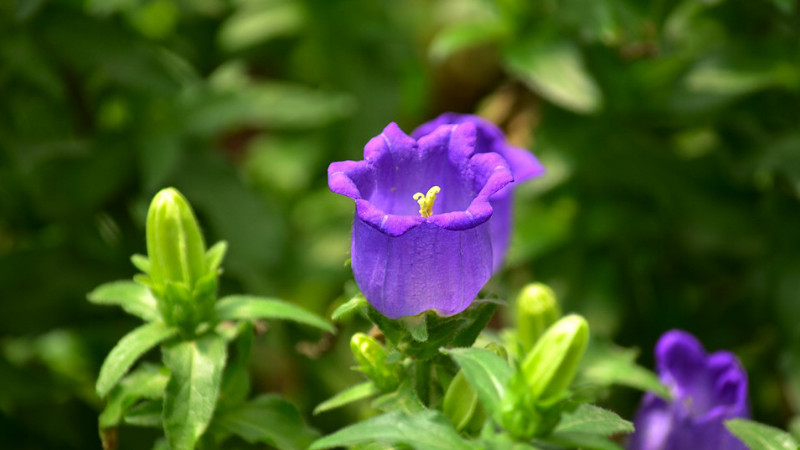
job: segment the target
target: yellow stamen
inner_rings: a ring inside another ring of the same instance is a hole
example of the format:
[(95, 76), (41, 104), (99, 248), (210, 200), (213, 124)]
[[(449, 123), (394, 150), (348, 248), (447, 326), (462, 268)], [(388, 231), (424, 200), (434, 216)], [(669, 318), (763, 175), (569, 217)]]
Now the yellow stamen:
[(413, 199), (417, 201), (420, 206), (420, 210), (419, 211), (422, 217), (429, 217), (433, 214), (432, 209), (437, 195), (440, 191), (440, 186), (432, 186), (427, 192), (427, 194), (423, 194), (419, 192), (413, 195)]

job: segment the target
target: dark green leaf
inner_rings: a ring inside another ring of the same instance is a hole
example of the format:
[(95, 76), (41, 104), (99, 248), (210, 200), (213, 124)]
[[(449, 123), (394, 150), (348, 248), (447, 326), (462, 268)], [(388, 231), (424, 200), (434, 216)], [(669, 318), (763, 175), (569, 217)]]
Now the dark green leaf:
[(221, 380), (226, 357), (226, 342), (220, 335), (210, 333), (195, 340), (180, 342), (163, 349), (163, 360), (172, 373), (165, 394), (163, 416), (164, 429), (171, 448), (178, 450), (193, 448), (199, 438), (204, 432), (213, 414), (220, 388)]
[(88, 294), (88, 300), (93, 303), (103, 305), (117, 305), (123, 308), (127, 312), (143, 319), (146, 321), (151, 321), (160, 319), (160, 314), (157, 308), (156, 300), (152, 295), (149, 289), (137, 283), (130, 281), (117, 281), (100, 285)]
[(437, 411), (426, 410), (417, 414), (411, 415), (397, 411), (369, 419), (350, 426), (314, 442), (310, 449), (320, 449), (343, 446), (348, 446), (362, 443), (379, 442), (389, 444), (403, 444), (416, 449), (425, 450), (445, 449), (450, 450), (476, 448), (473, 444), (462, 439), (444, 416)]
[[(236, 340), (235, 348), (235, 352), (229, 359), (224, 372), (219, 401), (218, 408), (223, 409), (235, 406), (245, 401), (249, 394), (251, 386), (250, 377), (248, 366), (254, 336), (253, 325), (248, 322), (240, 322), (241, 329)], [(228, 336), (222, 336), (227, 340), (229, 340)]]
[(590, 434), (596, 434), (606, 436), (622, 433), (632, 433), (634, 428), (632, 423), (623, 419), (613, 412), (590, 404), (581, 404), (575, 411), (563, 415), (561, 420), (555, 430), (555, 432), (580, 432)]
[(505, 393), (507, 382), (511, 378), (513, 371), (505, 360), (489, 350), (474, 348), (454, 348), (452, 349), (443, 349), (442, 353), (450, 355), (461, 368), (466, 379), (475, 390), (481, 402), (492, 416)]
[(381, 391), (376, 387), (372, 381), (368, 381), (347, 389), (339, 393), (327, 400), (321, 403), (314, 409), (313, 414), (316, 415), (323, 412), (338, 408), (347, 404), (379, 394)]
[(277, 395), (263, 395), (237, 407), (220, 413), (215, 419), (213, 426), (237, 435), (251, 443), (262, 442), (283, 449), (306, 449), (319, 434), (304, 422), (296, 407)]
[(137, 328), (122, 338), (107, 356), (100, 370), (96, 386), (96, 391), (100, 397), (104, 397), (140, 356), (164, 340), (176, 334), (178, 330), (161, 322), (151, 322)]
[(332, 325), (318, 316), (290, 303), (278, 300), (256, 296), (234, 295), (219, 300), (215, 307), (216, 315), (219, 320), (275, 319), (291, 320), (300, 323), (316, 327), (332, 333), (336, 331)]
[(742, 419), (733, 419), (725, 422), (726, 427), (738, 438), (752, 450), (797, 450), (799, 445), (795, 439), (788, 433), (782, 430), (753, 421)]

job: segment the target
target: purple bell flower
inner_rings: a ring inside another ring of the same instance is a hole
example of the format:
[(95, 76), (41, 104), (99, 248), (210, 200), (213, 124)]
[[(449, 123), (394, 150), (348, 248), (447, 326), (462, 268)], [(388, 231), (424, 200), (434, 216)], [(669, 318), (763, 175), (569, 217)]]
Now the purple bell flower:
[(672, 393), (673, 400), (668, 402), (651, 393), (646, 393), (634, 421), (635, 431), (628, 444), (628, 450), (747, 450), (746, 446), (731, 434), (724, 426), (725, 421), (734, 418), (749, 418), (747, 385), (747, 375), (735, 355), (724, 350), (708, 355), (698, 340), (690, 334), (679, 330), (671, 330), (664, 334), (657, 343), (655, 351), (657, 370), (662, 381)]
[(356, 212), (352, 231), (351, 264), (356, 282), (369, 302), (384, 315), (393, 319), (433, 310), (445, 316), (459, 313), (468, 307), (492, 274), (493, 249), (490, 225), (493, 209), (488, 199), (512, 181), (512, 174), (505, 159), (496, 153), (476, 151), (476, 126), (471, 123), (438, 127), (416, 140), (404, 133), (392, 122), (379, 135), (368, 142), (364, 149), (364, 160), (334, 162), (328, 168), (329, 189), (356, 200)]
[(514, 181), (490, 197), (491, 204), (494, 211), (490, 226), (493, 252), (493, 271), (498, 270), (502, 265), (510, 241), (512, 220), (512, 208), (513, 204), (512, 191), (516, 185), (531, 178), (543, 175), (545, 171), (544, 167), (531, 153), (524, 149), (508, 145), (504, 133), (494, 124), (486, 119), (475, 115), (452, 113), (444, 113), (433, 120), (423, 124), (413, 131), (411, 136), (416, 139), (430, 133), (441, 125), (451, 124), (472, 123), (476, 126), (477, 132), (476, 152), (494, 152), (499, 154), (507, 161), (512, 173)]

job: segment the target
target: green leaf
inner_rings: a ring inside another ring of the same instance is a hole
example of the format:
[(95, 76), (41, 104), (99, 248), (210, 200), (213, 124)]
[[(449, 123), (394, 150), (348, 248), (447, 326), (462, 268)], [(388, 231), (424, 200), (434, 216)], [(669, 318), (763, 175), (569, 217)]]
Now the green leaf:
[(306, 424), (295, 406), (276, 395), (263, 395), (236, 408), (227, 410), (219, 414), (214, 421), (214, 427), (238, 435), (248, 442), (253, 443), (261, 442), (282, 449), (306, 449), (313, 440), (317, 437), (318, 433)]
[(638, 365), (634, 361), (638, 353), (636, 350), (619, 348), (609, 343), (592, 341), (586, 354), (580, 371), (578, 384), (587, 383), (608, 386), (614, 384), (627, 386), (646, 391), (653, 392), (663, 398), (669, 400), (671, 396), (670, 392), (660, 381), (654, 373)]
[(445, 354), (450, 355), (460, 367), (467, 380), (476, 392), (481, 402), (490, 414), (493, 415), (505, 393), (507, 382), (511, 378), (513, 371), (504, 359), (489, 350), (476, 348), (456, 348), (440, 350)]
[(141, 399), (155, 399), (162, 396), (169, 377), (165, 370), (161, 370), (158, 366), (150, 364), (144, 364), (126, 377), (111, 391), (106, 406), (99, 417), (99, 427), (103, 429), (118, 426), (126, 412)]
[(281, 1), (273, 2), (246, 3), (245, 5), (258, 5), (238, 9), (236, 13), (232, 15), (221, 25), (218, 35), (219, 44), (222, 49), (229, 52), (236, 52), (268, 41), (274, 38), (295, 34), (300, 31), (306, 21), (305, 14), (301, 3)]
[(499, 19), (492, 21), (470, 22), (459, 23), (448, 27), (439, 32), (435, 37), (431, 43), (428, 52), (429, 58), (434, 61), (441, 61), (459, 51), (472, 47), (499, 42), (507, 37), (509, 30), (507, 24)]
[(505, 60), (510, 70), (534, 91), (548, 100), (564, 108), (577, 113), (592, 113), (598, 111), (602, 104), (602, 94), (591, 75), (585, 67), (579, 48), (572, 41), (546, 36), (538, 36), (516, 42), (506, 51)]
[[(223, 375), (218, 408), (222, 409), (235, 406), (244, 402), (249, 395), (251, 386), (248, 365), (254, 336), (252, 323), (248, 322), (240, 322), (241, 329), (236, 340), (235, 348), (236, 350), (234, 354), (230, 356)], [(224, 338), (229, 341), (228, 336), (223, 335)]]
[(578, 432), (554, 432), (545, 440), (551, 443), (555, 443), (561, 447), (572, 448), (578, 448), (584, 450), (620, 450), (623, 448), (618, 444), (601, 435)]
[(573, 412), (564, 414), (555, 430), (557, 432), (581, 432), (591, 434), (597, 434), (605, 436), (621, 433), (632, 433), (634, 428), (632, 423), (623, 419), (613, 412), (590, 404), (582, 404)]
[(163, 424), (170, 447), (175, 450), (192, 449), (212, 418), (219, 392), (226, 355), (226, 342), (221, 336), (211, 333), (192, 341), (185, 341), (163, 348), (163, 360), (171, 372), (171, 376), (165, 392), (163, 416)]
[(134, 315), (148, 321), (152, 321), (160, 319), (160, 314), (157, 308), (156, 300), (152, 295), (149, 289), (141, 285), (131, 281), (116, 281), (101, 285), (96, 288), (87, 295), (88, 300), (93, 303), (101, 305), (117, 305), (130, 314)]
[(316, 327), (334, 334), (335, 330), (331, 324), (318, 316), (290, 303), (273, 299), (254, 296), (234, 295), (220, 299), (215, 307), (217, 318), (221, 320), (271, 319), (280, 319), (289, 320)]
[(314, 409), (313, 413), (314, 415), (334, 409), (338, 408), (347, 404), (379, 394), (381, 391), (376, 387), (372, 381), (368, 381), (347, 389), (339, 393), (327, 400), (321, 403)]
[(432, 450), (439, 449), (445, 450), (470, 449), (476, 448), (470, 442), (463, 440), (449, 422), (439, 411), (426, 410), (417, 414), (411, 415), (397, 411), (392, 412), (357, 423), (314, 442), (310, 449), (319, 449), (348, 446), (363, 443), (379, 442), (389, 444), (403, 444), (416, 449)]
[(100, 370), (96, 386), (96, 391), (100, 397), (104, 397), (140, 356), (161, 342), (177, 333), (177, 328), (171, 327), (161, 322), (150, 322), (137, 328), (122, 338), (107, 356)]
[(738, 438), (752, 450), (797, 450), (799, 447), (797, 441), (788, 433), (782, 430), (753, 421), (742, 419), (733, 419), (725, 422), (726, 427)]

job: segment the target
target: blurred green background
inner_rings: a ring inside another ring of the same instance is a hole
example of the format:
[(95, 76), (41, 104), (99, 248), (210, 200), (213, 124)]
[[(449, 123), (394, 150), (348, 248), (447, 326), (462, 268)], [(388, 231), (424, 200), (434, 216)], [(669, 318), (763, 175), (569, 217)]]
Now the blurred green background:
[[(221, 293), (244, 292), (281, 297), (325, 316), (346, 297), (352, 201), (327, 191), (326, 169), (331, 160), (360, 159), (364, 143), (392, 120), (407, 131), (445, 111), (478, 112), (504, 127), (512, 143), (532, 149), (548, 168), (547, 175), (518, 189), (515, 234), (507, 266), (487, 287), (486, 294), (509, 300), (528, 281), (551, 283), (568, 310), (586, 314), (595, 335), (642, 349), (641, 363), (652, 365), (652, 345), (665, 330), (680, 327), (696, 334), (710, 350), (728, 348), (740, 355), (750, 374), (754, 418), (784, 428), (800, 410), (800, 35), (800, 8), (795, 0), (496, 0), (19, 0), (0, 3), (0, 431), (1, 441), (19, 449), (99, 447), (95, 420), (103, 402), (94, 395), (94, 379), (105, 354), (137, 321), (116, 310), (90, 305), (84, 295), (99, 283), (133, 276), (128, 257), (144, 251), (144, 218), (150, 197), (163, 186), (177, 186), (194, 205), (210, 243), (223, 238), (230, 244)], [(285, 394), (323, 433), (337, 429), (364, 412), (357, 409), (311, 417), (312, 406), (358, 380), (347, 346), (349, 335), (367, 325), (354, 320), (332, 338), (292, 324), (271, 324), (257, 340), (252, 367), (256, 390)], [(157, 432), (124, 427), (120, 432), (121, 448), (145, 448)], [(606, 404), (630, 418), (640, 394), (620, 389)]]

